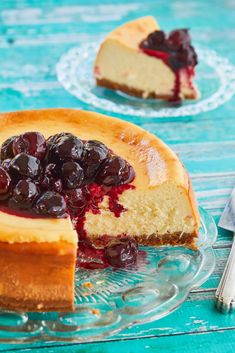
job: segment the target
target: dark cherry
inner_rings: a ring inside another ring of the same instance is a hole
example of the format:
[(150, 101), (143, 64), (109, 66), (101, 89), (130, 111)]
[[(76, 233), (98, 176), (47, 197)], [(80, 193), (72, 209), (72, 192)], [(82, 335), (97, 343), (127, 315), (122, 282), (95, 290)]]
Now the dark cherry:
[(87, 141), (84, 145), (84, 148), (82, 160), (82, 164), (84, 169), (85, 177), (89, 179), (92, 179), (95, 175), (102, 162), (108, 157), (109, 153), (109, 151), (107, 147), (102, 143), (98, 141), (94, 140), (89, 140), (91, 141)]
[(10, 189), (11, 180), (10, 176), (6, 170), (1, 166), (0, 167), (0, 196), (2, 201), (3, 197), (5, 199), (8, 194), (8, 193)]
[(98, 184), (103, 184), (107, 186), (114, 186), (128, 183), (132, 181), (134, 179), (135, 175), (133, 168), (129, 165), (129, 163), (120, 157), (116, 156), (113, 155), (105, 161), (102, 167), (98, 173), (96, 177), (96, 182), (100, 183)]
[(63, 187), (62, 182), (60, 178), (56, 178), (44, 176), (40, 184), (41, 189), (44, 190), (48, 190), (55, 191), (59, 193), (61, 193), (63, 189)]
[(38, 192), (37, 187), (35, 183), (29, 180), (20, 180), (17, 184), (13, 190), (12, 197), (9, 201), (9, 205), (11, 208), (20, 209), (22, 210), (31, 208), (33, 203), (35, 199), (38, 195)]
[(105, 255), (108, 262), (111, 266), (116, 267), (123, 268), (131, 265), (135, 265), (137, 261), (138, 247), (137, 243), (132, 239), (125, 237), (127, 238), (120, 239), (113, 242), (108, 245), (105, 249)]
[(84, 174), (83, 170), (79, 164), (77, 162), (69, 161), (70, 162), (65, 162), (62, 166), (61, 175), (64, 187), (67, 189), (74, 189), (82, 185), (84, 178)]
[(58, 176), (58, 174), (57, 165), (54, 163), (50, 163), (48, 164), (47, 164), (45, 168), (44, 175), (50, 178)]
[(67, 133), (63, 132), (61, 133), (60, 133), (53, 135), (48, 138), (46, 142), (48, 143), (46, 144), (53, 145), (51, 144), (56, 144), (61, 137), (67, 137), (74, 136), (70, 133)]
[(37, 132), (26, 132), (26, 133), (19, 135), (13, 142), (13, 148), (14, 156), (23, 152), (38, 158), (40, 160), (44, 157), (46, 150), (46, 141), (44, 137), (41, 133)]
[(46, 165), (44, 172), (44, 176), (40, 184), (40, 188), (44, 190), (48, 190), (55, 191), (59, 193), (62, 192), (63, 187), (62, 185), (62, 181), (59, 177), (58, 169), (57, 165), (53, 163), (48, 163), (50, 164)]
[(9, 138), (2, 144), (1, 151), (1, 160), (4, 160), (10, 158), (10, 159), (14, 157), (13, 148), (13, 143), (16, 138), (16, 136), (14, 136)]
[(49, 191), (47, 191), (38, 199), (34, 207), (36, 212), (37, 213), (41, 215), (55, 217), (60, 217), (65, 215), (66, 213), (66, 203), (63, 196), (55, 192)]
[(176, 49), (176, 50), (182, 46), (185, 46), (190, 45), (191, 41), (191, 38), (188, 29), (179, 29), (171, 31), (167, 39), (167, 44), (169, 48)]
[(38, 177), (41, 170), (40, 166), (40, 162), (36, 157), (29, 155), (25, 153), (20, 153), (12, 159), (9, 169), (11, 173), (17, 176), (34, 179)]
[(189, 66), (195, 66), (197, 63), (197, 56), (193, 47), (192, 46), (188, 46), (187, 48), (182, 47), (180, 50), (173, 52), (172, 53), (169, 59), (170, 64), (172, 68), (176, 71), (184, 67)]
[(71, 214), (77, 217), (81, 215), (83, 212), (83, 211), (88, 204), (89, 200), (89, 194), (87, 188), (83, 188), (85, 187), (81, 188), (67, 190), (64, 192), (66, 201), (67, 201), (67, 205)]
[(63, 162), (64, 161), (69, 161), (73, 160), (76, 161), (80, 160), (82, 155), (83, 149), (83, 144), (81, 140), (75, 136), (71, 135), (65, 135), (58, 137), (49, 149), (49, 159), (53, 161), (55, 160)]
[(165, 47), (165, 33), (162, 31), (160, 29), (149, 34), (147, 38), (141, 42), (140, 47), (142, 48), (156, 50), (164, 49)]
[[(162, 57), (165, 62), (176, 72), (180, 69), (186, 67), (191, 66), (195, 66), (197, 63), (197, 55), (192, 45), (191, 44), (191, 40), (188, 29), (178, 29), (171, 32), (167, 37), (163, 31), (155, 31), (149, 34), (147, 38), (140, 43), (140, 47), (146, 54), (153, 55), (155, 51), (157, 57)], [(156, 52), (161, 52), (166, 53), (166, 56), (159, 56), (159, 53)]]

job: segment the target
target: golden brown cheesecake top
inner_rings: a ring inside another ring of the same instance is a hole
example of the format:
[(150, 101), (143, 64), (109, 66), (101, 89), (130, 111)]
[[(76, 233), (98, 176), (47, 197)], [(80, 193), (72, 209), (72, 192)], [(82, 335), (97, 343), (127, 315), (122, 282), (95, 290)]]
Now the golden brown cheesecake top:
[(9, 137), (28, 131), (39, 131), (46, 137), (61, 132), (70, 132), (85, 140), (93, 139), (98, 140), (104, 143), (115, 153), (127, 160), (133, 167), (136, 173), (136, 177), (133, 183), (138, 189), (147, 189), (156, 187), (167, 181), (172, 180), (180, 186), (188, 187), (188, 176), (180, 161), (174, 152), (164, 143), (160, 139), (141, 128), (128, 122), (115, 118), (108, 117), (97, 113), (85, 111), (69, 109), (49, 109), (47, 110), (23, 111), (11, 113), (0, 114), (0, 145)]
[(127, 47), (137, 49), (139, 50), (139, 45), (142, 40), (146, 38), (148, 34), (156, 30), (160, 29), (154, 17), (150, 16), (146, 16), (127, 23), (117, 28), (110, 33), (106, 38), (106, 39), (113, 40), (117, 40)]

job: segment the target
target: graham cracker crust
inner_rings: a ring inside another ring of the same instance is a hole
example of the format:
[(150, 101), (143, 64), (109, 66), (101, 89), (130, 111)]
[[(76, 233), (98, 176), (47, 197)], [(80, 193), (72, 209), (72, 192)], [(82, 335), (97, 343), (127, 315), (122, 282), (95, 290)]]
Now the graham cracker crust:
[(152, 246), (156, 247), (163, 246), (183, 246), (191, 249), (196, 250), (197, 248), (195, 244), (195, 240), (197, 237), (197, 233), (185, 233), (177, 232), (175, 233), (158, 235), (158, 234), (135, 236), (124, 234), (114, 237), (105, 235), (101, 237), (89, 236), (89, 238), (93, 245), (98, 248), (102, 248), (106, 247), (108, 243), (116, 239), (119, 239), (127, 236), (135, 239), (138, 244), (146, 246)]
[[(172, 98), (173, 94), (171, 95), (167, 95), (157, 94), (154, 92), (150, 92), (146, 97), (144, 91), (121, 84), (105, 79), (102, 79), (96, 78), (96, 85), (117, 91), (119, 91), (118, 90), (130, 95), (133, 96), (145, 99), (157, 99), (168, 100)], [(184, 99), (197, 99), (197, 96), (196, 91), (195, 93), (187, 94), (184, 95)]]

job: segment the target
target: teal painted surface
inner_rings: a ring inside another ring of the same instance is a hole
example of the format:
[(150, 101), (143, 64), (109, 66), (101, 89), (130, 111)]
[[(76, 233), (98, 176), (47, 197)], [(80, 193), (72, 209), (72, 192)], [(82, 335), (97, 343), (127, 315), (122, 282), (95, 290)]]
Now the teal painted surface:
[[(179, 1), (130, 1), (116, 0), (111, 2), (107, 1), (52, 0), (46, 1), (24, 0), (12, 1), (0, 1), (0, 111), (52, 107), (70, 107), (92, 109), (67, 93), (56, 80), (55, 65), (60, 56), (70, 48), (86, 41), (92, 41), (124, 22), (138, 16), (154, 14), (162, 27), (167, 30), (177, 27), (190, 27), (194, 42), (216, 50), (219, 54), (226, 57), (235, 65), (234, 43), (235, 35), (234, 23), (235, 13), (235, 4), (233, 0), (219, 1), (205, 0)], [(40, 343), (28, 346), (0, 345), (0, 351), (9, 351), (13, 350), (27, 352), (26, 348), (31, 349), (35, 352), (74, 352), (107, 353), (121, 350), (126, 353), (153, 352), (235, 352), (235, 314), (225, 317), (214, 309), (214, 293), (220, 279), (231, 244), (231, 234), (220, 229), (216, 247), (216, 268), (210, 279), (200, 288), (192, 292), (186, 302), (175, 312), (159, 321), (133, 327), (122, 332), (99, 343), (77, 345), (57, 344), (47, 345)], [(132, 117), (125, 118), (156, 134), (171, 146), (180, 156), (190, 172), (200, 205), (209, 210), (217, 222), (235, 182), (235, 97), (223, 106), (215, 110), (193, 117), (154, 120), (149, 118), (144, 119)]]

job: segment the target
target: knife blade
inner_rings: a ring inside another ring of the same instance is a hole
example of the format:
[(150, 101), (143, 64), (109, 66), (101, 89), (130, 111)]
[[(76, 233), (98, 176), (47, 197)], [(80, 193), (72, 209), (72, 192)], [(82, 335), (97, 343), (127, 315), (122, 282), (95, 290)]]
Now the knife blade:
[(225, 208), (222, 214), (218, 225), (222, 228), (235, 232), (235, 188), (234, 188), (231, 195), (229, 200), (225, 207)]
[[(235, 238), (234, 236), (232, 246), (226, 265), (216, 293), (216, 305), (219, 310), (224, 313), (232, 312), (235, 308)], [(221, 217), (218, 225), (222, 228), (229, 230), (235, 233), (235, 188), (234, 188), (231, 195), (230, 199), (226, 205)]]

